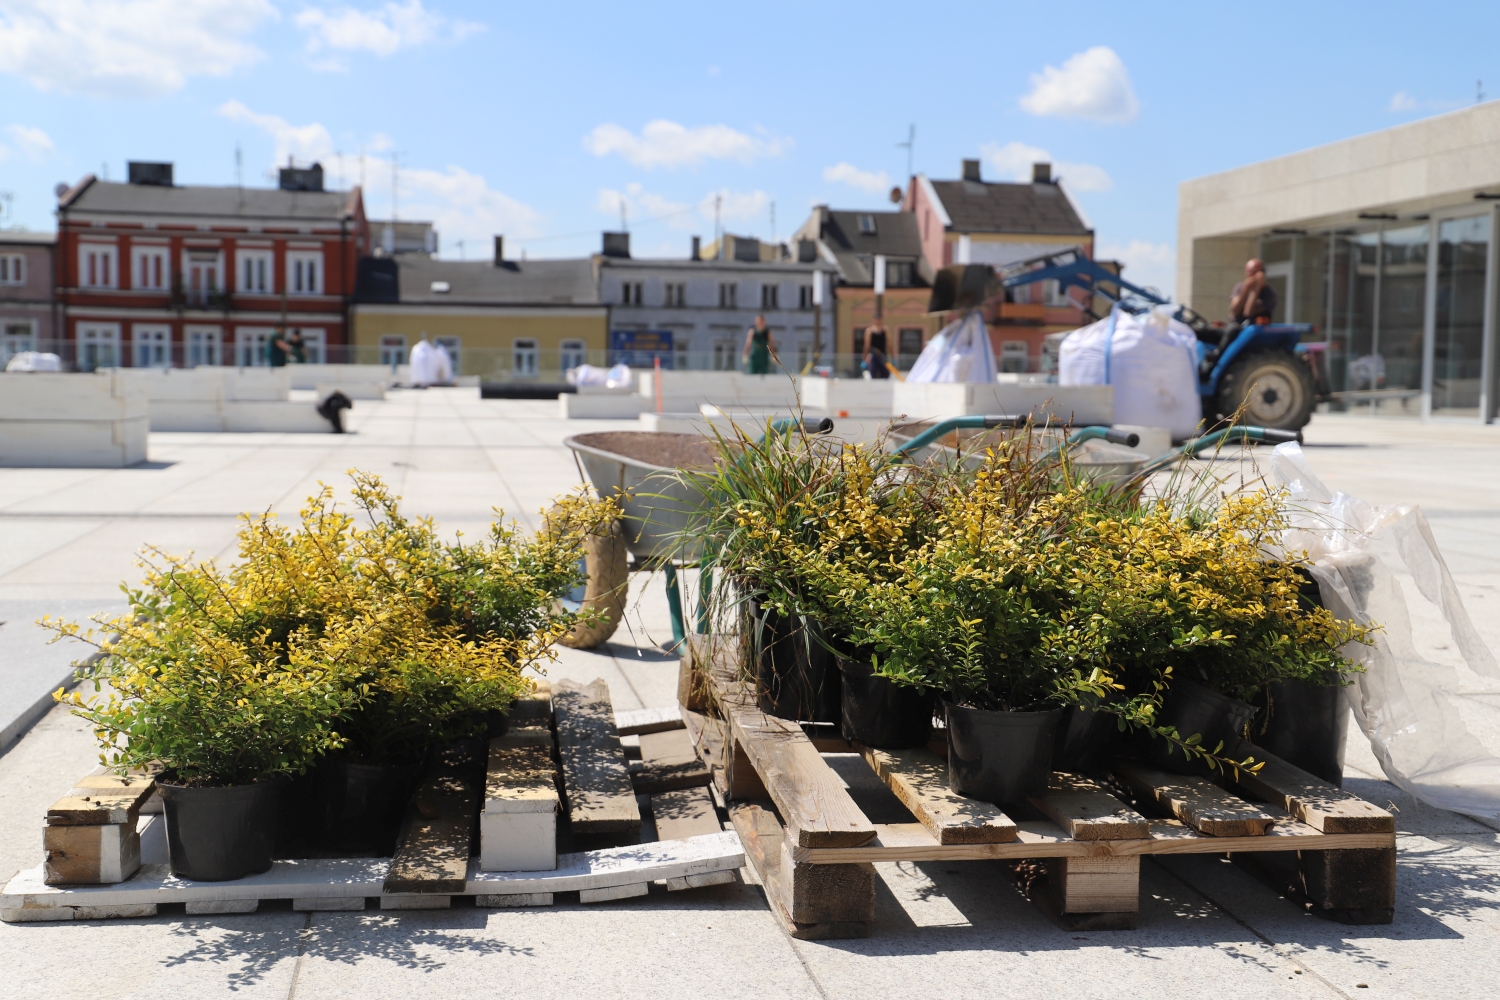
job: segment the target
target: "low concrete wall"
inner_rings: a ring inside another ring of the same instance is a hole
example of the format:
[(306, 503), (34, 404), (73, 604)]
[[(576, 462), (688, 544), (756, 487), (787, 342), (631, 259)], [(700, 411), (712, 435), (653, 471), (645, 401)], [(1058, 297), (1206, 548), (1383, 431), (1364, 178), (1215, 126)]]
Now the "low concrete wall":
[[(305, 400), (290, 401), (293, 367), (228, 367), (202, 366), (191, 369), (124, 369), (120, 373), (141, 387), (149, 399), (150, 430), (177, 432), (282, 432), (315, 433), (332, 432), (331, 424), (316, 413), (316, 404)], [(351, 383), (350, 398), (383, 398), (383, 383)], [(380, 366), (306, 366), (324, 368)]]
[(841, 411), (853, 416), (888, 417), (893, 413), (894, 388), (898, 381), (894, 379), (863, 379), (808, 378), (801, 380), (801, 401), (803, 408), (811, 414), (835, 416)]
[(88, 373), (0, 373), (0, 467), (123, 467), (146, 461), (148, 438), (148, 398), (140, 385), (117, 370)]
[(948, 383), (920, 383), (898, 382), (894, 386), (892, 414), (914, 420), (940, 419), (966, 415), (996, 415), (1049, 417), (1074, 424), (1109, 424), (1113, 422), (1113, 386), (1062, 386), (1050, 384)]
[(397, 365), (394, 370), (389, 365), (369, 364), (293, 364), (281, 369), (289, 374), (291, 389), (315, 389), (321, 384), (348, 382), (358, 384), (374, 382), (386, 385), (409, 383), (409, 365)]
[[(797, 380), (782, 373), (760, 376), (728, 371), (661, 371), (663, 411), (692, 412), (704, 403), (722, 406), (777, 407), (794, 408), (797, 404)], [(638, 379), (638, 394), (652, 402), (651, 409), (655, 410), (655, 371), (640, 372)]]
[(611, 392), (599, 393), (561, 393), (558, 398), (561, 419), (636, 419), (640, 414), (655, 410), (654, 399), (644, 396), (626, 393)]

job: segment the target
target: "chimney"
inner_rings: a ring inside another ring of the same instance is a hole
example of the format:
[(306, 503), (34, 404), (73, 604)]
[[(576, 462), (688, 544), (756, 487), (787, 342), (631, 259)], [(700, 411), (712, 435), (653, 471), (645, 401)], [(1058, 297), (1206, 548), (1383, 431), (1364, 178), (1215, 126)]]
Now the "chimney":
[(976, 159), (964, 159), (962, 162), (962, 179), (966, 181), (981, 182), (980, 160)]
[(280, 190), (319, 192), (324, 191), (324, 173), (320, 163), (315, 162), (310, 167), (300, 168), (290, 166), (279, 169), (279, 186)]
[(503, 235), (494, 235), (494, 265), (498, 267), (504, 265), (504, 239)]
[(1051, 170), (1050, 163), (1043, 162), (1033, 163), (1033, 184), (1052, 184)]
[(611, 232), (605, 231), (603, 235), (602, 254), (607, 257), (630, 258), (630, 234), (626, 232)]
[(129, 161), (127, 165), (128, 183), (135, 185), (173, 187), (173, 163)]
[(814, 240), (808, 239), (799, 239), (797, 242), (797, 259), (799, 263), (815, 263), (818, 257), (816, 244)]
[(701, 237), (696, 235), (691, 238), (691, 260), (697, 261), (701, 259)]

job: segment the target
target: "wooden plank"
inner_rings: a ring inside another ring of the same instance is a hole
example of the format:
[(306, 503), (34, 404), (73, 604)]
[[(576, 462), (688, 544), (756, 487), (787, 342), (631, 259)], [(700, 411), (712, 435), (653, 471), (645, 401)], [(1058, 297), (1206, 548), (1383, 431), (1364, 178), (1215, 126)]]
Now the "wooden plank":
[(390, 897), (418, 894), (462, 894), (467, 876), (472, 837), (481, 801), (479, 783), (470, 775), (475, 765), (459, 749), (449, 749), (439, 753), (419, 785), (410, 805), (384, 883), (382, 895)]
[(619, 736), (642, 735), (683, 729), (684, 723), (680, 707), (676, 705), (657, 708), (651, 708), (616, 712), (616, 726)]
[(1114, 763), (1114, 771), (1127, 785), (1167, 810), (1188, 825), (1208, 836), (1263, 836), (1276, 822), (1277, 814), (1286, 815), (1277, 809), (1274, 813), (1263, 806), (1242, 799), (1203, 778), (1172, 775), (1136, 761), (1119, 760)]
[(717, 697), (714, 686), (724, 686), (737, 680), (740, 652), (740, 639), (739, 635), (719, 633), (711, 635), (695, 634), (687, 636), (687, 652), (679, 661), (678, 702), (684, 709), (705, 714), (717, 714)]
[(1237, 852), (1230, 855), (1232, 861), (1311, 913), (1336, 922), (1354, 925), (1390, 924), (1394, 919), (1396, 888), (1396, 852), (1394, 847), (1366, 850), (1341, 850), (1264, 853)]
[(723, 829), (712, 799), (705, 788), (694, 787), (668, 791), (651, 795), (651, 809), (656, 825), (659, 841), (679, 840), (695, 836), (711, 834)]
[(82, 778), (75, 787), (58, 800), (47, 812), (47, 823), (58, 826), (67, 825), (94, 826), (134, 823), (141, 808), (155, 792), (155, 784), (152, 778), (140, 775), (119, 776), (112, 774), (96, 774)]
[(875, 838), (874, 827), (849, 795), (841, 779), (829, 768), (797, 723), (769, 716), (755, 709), (739, 708), (730, 711), (730, 728), (737, 747), (742, 749), (787, 825), (789, 837), (800, 847), (832, 848), (858, 846)]
[(122, 882), (134, 875), (141, 866), (141, 841), (136, 820), (127, 823), (93, 826), (47, 824), (44, 828), (44, 863), (45, 881), (50, 885), (109, 884)]
[(875, 772), (897, 797), (932, 834), (939, 844), (1003, 843), (1016, 840), (1017, 826), (998, 806), (957, 794), (948, 787), (946, 762), (924, 748), (905, 750), (885, 750), (863, 747), (863, 756)]
[(1068, 914), (1097, 913), (1136, 913), (1139, 909), (1140, 856), (1100, 857), (1080, 857), (1048, 859), (1049, 870), (1061, 912)]
[(1089, 780), (1068, 775), (1054, 774), (1047, 797), (1030, 800), (1073, 839), (1086, 841), (1142, 839), (1149, 837), (1149, 829), (1145, 818)]
[(1244, 790), (1283, 809), (1293, 817), (1324, 834), (1395, 833), (1395, 820), (1391, 813), (1338, 788), (1268, 753), (1248, 741), (1241, 741), (1236, 750), (1237, 758), (1251, 756), (1265, 765), (1256, 773), (1240, 770), (1237, 778), (1230, 776)]
[(785, 899), (782, 872), (786, 835), (782, 825), (771, 810), (755, 803), (734, 803), (729, 812), (740, 841), (744, 847), (746, 861), (761, 884), (774, 917), (791, 937), (806, 940), (825, 940), (863, 938), (869, 935), (869, 921), (861, 919), (812, 922), (793, 920)]
[(513, 725), (540, 724), (550, 724), (552, 713), (551, 696), (552, 692), (550, 682), (544, 679), (533, 678), (535, 686), (534, 691), (517, 699), (507, 713), (507, 718)]
[(560, 680), (554, 688), (553, 703), (566, 796), (566, 808), (574, 834), (638, 833), (642, 819), (617, 731), (607, 683), (600, 678), (587, 686)]
[(680, 788), (703, 787), (711, 782), (711, 773), (699, 756), (692, 738), (686, 729), (679, 729), (644, 734), (640, 737), (641, 763), (631, 765), (632, 782), (638, 793), (652, 794)]

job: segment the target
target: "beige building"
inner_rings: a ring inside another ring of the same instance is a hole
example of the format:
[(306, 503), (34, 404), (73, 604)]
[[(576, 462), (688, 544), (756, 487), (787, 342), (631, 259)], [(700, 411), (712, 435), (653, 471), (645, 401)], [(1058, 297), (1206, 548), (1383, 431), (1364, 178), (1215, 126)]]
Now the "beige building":
[(1500, 102), (1493, 102), (1185, 182), (1179, 188), (1177, 291), (1179, 299), (1212, 320), (1227, 320), (1229, 295), (1248, 258), (1259, 255), (1281, 300), (1276, 321), (1315, 324), (1328, 352), (1331, 381), (1339, 404), (1364, 409), (1493, 421), (1497, 405), (1495, 339), (1497, 252), (1495, 241), (1500, 195)]
[(600, 302), (596, 259), (513, 261), (503, 259), (498, 241), (495, 261), (463, 262), (438, 260), (418, 253), (363, 260), (356, 302), (351, 307), (352, 338), (361, 359), (389, 364), (405, 361), (412, 346), (424, 338), (443, 345), (454, 360), (457, 374), (498, 382), (527, 381), (560, 384), (567, 369), (583, 363), (606, 363), (609, 308)]

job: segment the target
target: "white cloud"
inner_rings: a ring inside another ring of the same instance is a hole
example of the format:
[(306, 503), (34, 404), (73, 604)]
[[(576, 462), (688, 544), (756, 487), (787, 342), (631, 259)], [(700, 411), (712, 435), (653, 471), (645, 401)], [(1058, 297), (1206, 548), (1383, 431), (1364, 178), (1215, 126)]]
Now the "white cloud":
[(40, 161), (54, 150), (54, 144), (50, 137), (40, 128), (13, 124), (6, 127), (5, 131), (27, 157), (33, 161)]
[(698, 228), (704, 223), (713, 224), (717, 212), (720, 223), (755, 221), (767, 221), (771, 196), (763, 191), (736, 192), (725, 189), (711, 191), (694, 203), (681, 202), (647, 191), (638, 183), (630, 183), (622, 190), (605, 188), (598, 191), (594, 209), (618, 220), (622, 199), (626, 206), (628, 223), (633, 224), (647, 220), (662, 220), (672, 228), (688, 231)]
[(0, 69), (23, 77), (42, 90), (116, 97), (156, 96), (180, 89), (191, 76), (224, 76), (263, 57), (261, 52), (246, 39), (264, 22), (280, 16), (268, 0), (0, 0)]
[(1031, 181), (1033, 164), (1041, 162), (1051, 163), (1053, 176), (1061, 179), (1069, 190), (1079, 192), (1104, 192), (1112, 189), (1113, 181), (1106, 171), (1097, 165), (1054, 160), (1048, 151), (1017, 141), (1012, 141), (1005, 144), (988, 143), (981, 147), (982, 154), (1003, 176), (1020, 181)]
[(1103, 260), (1118, 260), (1125, 265), (1121, 276), (1136, 285), (1155, 289), (1170, 297), (1175, 284), (1175, 249), (1169, 244), (1156, 244), (1134, 238), (1125, 244), (1102, 242), (1096, 245), (1095, 258)]
[(645, 168), (690, 166), (710, 159), (731, 159), (747, 164), (758, 158), (781, 155), (793, 145), (791, 139), (766, 135), (753, 136), (721, 124), (689, 128), (675, 122), (660, 119), (647, 122), (638, 135), (621, 126), (610, 123), (599, 125), (584, 138), (584, 148), (599, 158), (616, 152), (635, 166)]
[(327, 128), (319, 123), (295, 126), (278, 116), (255, 112), (236, 99), (219, 106), (218, 113), (235, 121), (244, 121), (254, 125), (269, 134), (276, 141), (273, 165), (284, 165), (289, 156), (304, 161), (326, 161), (335, 154), (333, 139)]
[(1387, 111), (1393, 113), (1408, 112), (1418, 110), (1421, 106), (1418, 100), (1404, 91), (1398, 91), (1392, 97)]
[[(295, 24), (308, 33), (307, 50), (314, 53), (327, 49), (345, 51), (364, 51), (387, 57), (401, 49), (438, 41), (456, 40), (484, 29), (484, 25), (453, 19), (424, 7), (421, 0), (408, 0), (404, 3), (388, 2), (377, 8), (363, 10), (348, 6), (306, 8), (295, 16)], [(341, 70), (347, 68), (336, 57), (315, 61), (314, 69)]]
[(824, 169), (822, 176), (825, 181), (847, 184), (869, 194), (883, 194), (891, 187), (890, 176), (884, 171), (872, 172), (862, 170), (847, 162), (840, 163)]
[(1132, 121), (1140, 110), (1126, 68), (1117, 53), (1105, 46), (1097, 46), (1067, 58), (1060, 69), (1049, 65), (1040, 73), (1031, 75), (1032, 89), (1020, 102), (1022, 109), (1040, 116), (1073, 117), (1114, 124)]

